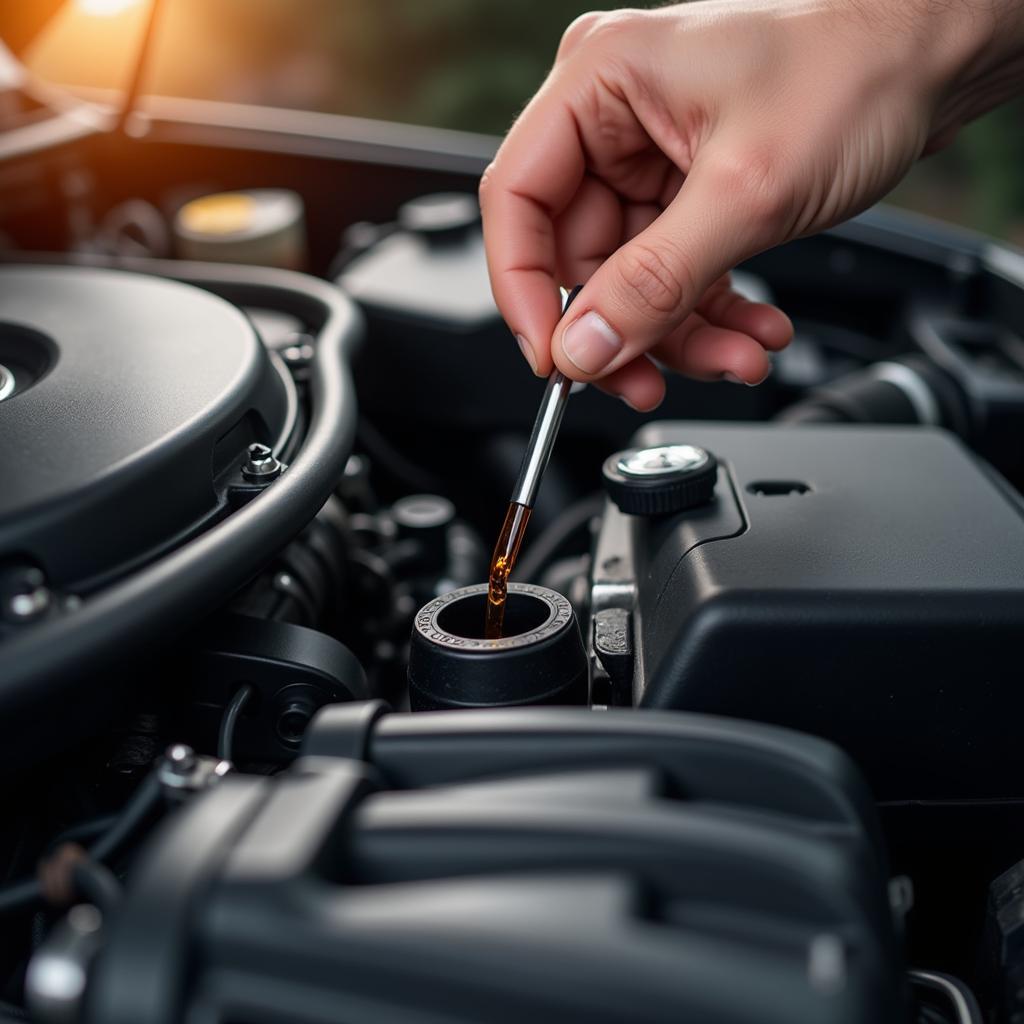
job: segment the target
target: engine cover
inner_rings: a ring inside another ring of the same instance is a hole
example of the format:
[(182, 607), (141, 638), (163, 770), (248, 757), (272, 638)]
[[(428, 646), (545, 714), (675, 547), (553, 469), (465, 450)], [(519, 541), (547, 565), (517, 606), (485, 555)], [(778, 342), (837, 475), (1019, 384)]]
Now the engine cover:
[(1009, 488), (947, 433), (933, 429), (826, 426), (778, 427), (666, 422), (648, 426), (634, 441), (640, 447), (689, 443), (713, 451), (721, 464), (713, 502), (674, 516), (648, 519), (625, 515), (608, 504), (597, 548), (592, 589), (597, 654), (640, 706), (700, 711), (772, 722), (826, 736), (844, 746), (866, 770), (877, 794), (888, 799), (998, 795), (1018, 790), (1020, 639), (1024, 632), (1024, 516)]
[(195, 287), (142, 275), (102, 269), (33, 266), (0, 268), (0, 364), (8, 369), (8, 393), (0, 402), (0, 436), (4, 438), (3, 484), (0, 488), (0, 558), (26, 559), (42, 568), (51, 584), (85, 591), (188, 536), (217, 514), (224, 501), (218, 478), (237, 463), (249, 442), (279, 445), (294, 416), (294, 394), (285, 376), (272, 362), (247, 318), (232, 304)]
[(376, 702), (325, 707), (307, 731), (303, 757), (278, 776), (230, 775), (164, 823), (140, 856), (87, 990), (86, 1022), (156, 1024), (199, 1019), (238, 1023), (364, 1021), (454, 1024), (681, 1022), (716, 1024), (893, 1024), (907, 1019), (900, 976), (902, 954), (887, 893), (885, 857), (867, 790), (848, 760), (827, 744), (782, 730), (691, 716), (553, 708), (401, 715)]

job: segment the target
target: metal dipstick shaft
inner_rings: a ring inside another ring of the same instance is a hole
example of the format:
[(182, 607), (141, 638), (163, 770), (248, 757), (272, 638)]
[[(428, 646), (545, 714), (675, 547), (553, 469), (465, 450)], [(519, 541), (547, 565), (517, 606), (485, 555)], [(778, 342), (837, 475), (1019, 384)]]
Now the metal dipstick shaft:
[[(550, 458), (564, 413), (571, 388), (574, 382), (556, 369), (549, 377), (524, 456), (517, 481), (510, 502), (533, 508), (543, 475)], [(568, 294), (563, 309), (563, 315), (583, 286), (578, 285)]]

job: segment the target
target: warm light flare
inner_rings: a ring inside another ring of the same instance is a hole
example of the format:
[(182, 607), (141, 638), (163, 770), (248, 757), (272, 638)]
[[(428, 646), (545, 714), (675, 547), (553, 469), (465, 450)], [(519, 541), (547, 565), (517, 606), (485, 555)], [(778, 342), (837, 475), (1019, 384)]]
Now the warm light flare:
[(115, 16), (131, 8), (139, 6), (144, 0), (75, 0), (75, 6), (83, 13), (96, 16)]

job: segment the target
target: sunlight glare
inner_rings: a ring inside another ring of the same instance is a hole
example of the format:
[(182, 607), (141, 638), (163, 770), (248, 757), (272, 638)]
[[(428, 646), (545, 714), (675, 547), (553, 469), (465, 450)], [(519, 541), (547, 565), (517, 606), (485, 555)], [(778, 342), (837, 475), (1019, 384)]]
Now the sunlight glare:
[(75, 6), (83, 13), (96, 16), (114, 16), (140, 4), (144, 0), (75, 0)]

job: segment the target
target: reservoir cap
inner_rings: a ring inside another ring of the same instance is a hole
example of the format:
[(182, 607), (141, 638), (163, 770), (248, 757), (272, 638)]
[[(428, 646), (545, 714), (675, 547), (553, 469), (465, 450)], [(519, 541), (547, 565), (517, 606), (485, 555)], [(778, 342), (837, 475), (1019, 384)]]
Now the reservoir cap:
[(702, 448), (681, 443), (647, 448), (628, 449), (610, 456), (603, 465), (603, 477), (608, 494), (621, 511), (632, 515), (655, 516), (675, 513), (707, 503), (712, 498), (717, 477), (717, 461), (713, 454)]

